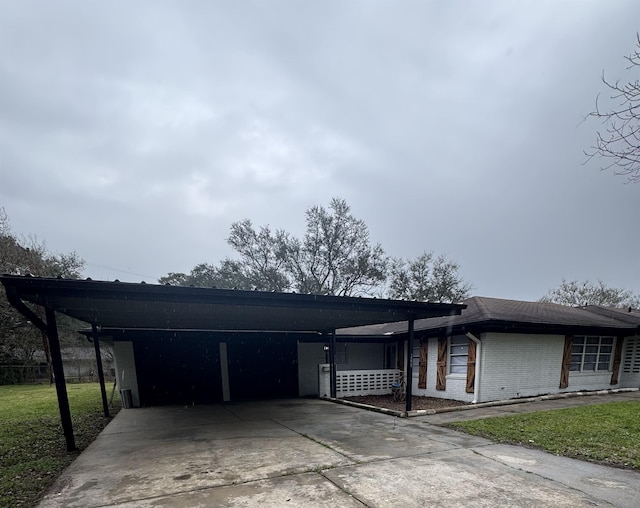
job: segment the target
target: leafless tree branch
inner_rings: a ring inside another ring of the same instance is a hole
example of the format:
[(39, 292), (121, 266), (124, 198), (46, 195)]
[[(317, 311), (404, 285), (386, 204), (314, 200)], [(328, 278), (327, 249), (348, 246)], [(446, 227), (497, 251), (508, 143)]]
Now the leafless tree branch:
[[(640, 182), (640, 79), (632, 79), (626, 82), (608, 80), (603, 72), (601, 79), (610, 92), (609, 98), (616, 105), (602, 109), (600, 93), (596, 98), (594, 110), (587, 116), (600, 120), (604, 128), (596, 133), (596, 143), (588, 150), (584, 151), (587, 162), (597, 156), (605, 160), (601, 170), (613, 170), (614, 174), (626, 176), (629, 182)], [(640, 33), (637, 33), (637, 49), (625, 58), (628, 62), (627, 71), (640, 71)]]

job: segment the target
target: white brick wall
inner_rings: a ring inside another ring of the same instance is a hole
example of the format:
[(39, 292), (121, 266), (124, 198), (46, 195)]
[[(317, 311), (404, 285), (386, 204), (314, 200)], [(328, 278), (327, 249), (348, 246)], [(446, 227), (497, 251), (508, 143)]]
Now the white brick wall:
[(395, 369), (380, 369), (378, 370), (362, 370), (338, 371), (336, 375), (336, 393), (338, 397), (348, 396), (369, 395), (377, 395), (392, 394), (392, 384), (398, 381), (398, 375), (399, 371)]
[[(565, 335), (543, 335), (490, 333), (482, 335), (479, 360), (479, 396), (475, 402), (482, 402), (565, 392), (607, 389), (612, 388), (610, 384), (611, 372), (587, 373), (570, 372), (569, 385), (566, 389), (559, 389)], [(447, 375), (445, 392), (436, 390), (437, 338), (430, 338), (428, 346), (427, 389), (418, 389), (418, 368), (413, 369), (413, 394), (418, 395), (452, 399), (470, 402), (474, 400), (475, 395), (466, 393), (466, 375)], [(613, 387), (638, 386), (640, 379), (621, 378), (621, 383)]]
[[(507, 334), (490, 333), (481, 335), (482, 351), (480, 378), (480, 402), (539, 395), (561, 391), (559, 386), (565, 336), (551, 335)], [(571, 390), (575, 390), (572, 385), (572, 375), (570, 378)]]
[(117, 385), (120, 390), (125, 389), (132, 389), (132, 399), (134, 407), (140, 407), (140, 402), (133, 346), (132, 341), (114, 341), (113, 351), (115, 368)]
[(474, 399), (474, 394), (466, 393), (466, 375), (447, 375), (446, 382), (446, 390), (442, 391), (436, 390), (436, 378), (437, 358), (438, 342), (437, 338), (430, 338), (428, 343), (427, 380), (427, 389), (418, 389), (418, 385), (419, 367), (414, 366), (413, 371), (413, 375), (412, 394), (420, 396), (427, 396), (472, 402)]
[[(392, 384), (398, 380), (398, 370), (394, 369), (380, 369), (378, 370), (363, 370), (337, 371), (336, 376), (336, 396), (340, 397), (364, 395), (379, 395), (392, 393)], [(330, 397), (330, 364), (320, 364), (318, 367), (318, 375), (319, 397)]]
[(569, 386), (564, 389), (559, 389), (565, 335), (542, 335), (489, 333), (482, 336), (483, 352), (480, 395), (482, 401), (487, 401), (576, 391), (610, 389), (611, 371), (585, 373), (569, 372)]

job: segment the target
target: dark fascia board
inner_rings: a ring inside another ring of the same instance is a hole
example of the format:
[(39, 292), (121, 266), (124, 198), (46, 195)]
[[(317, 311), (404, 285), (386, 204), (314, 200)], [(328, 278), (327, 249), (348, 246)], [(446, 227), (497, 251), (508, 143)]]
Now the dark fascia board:
[[(600, 326), (548, 324), (536, 323), (527, 323), (511, 321), (500, 321), (496, 320), (461, 324), (448, 327), (441, 327), (430, 329), (415, 330), (416, 338), (444, 337), (469, 333), (476, 335), (493, 332), (498, 333), (539, 334), (566, 335), (630, 336), (637, 334), (637, 329), (633, 326), (604, 327)], [(398, 331), (391, 334), (369, 335), (355, 335), (341, 334), (337, 337), (352, 337), (363, 338), (384, 337), (390, 340), (404, 338), (409, 331)]]
[(567, 325), (532, 323), (527, 323), (508, 321), (489, 321), (487, 322), (471, 323), (463, 324), (447, 328), (443, 327), (435, 329), (423, 330), (422, 334), (427, 337), (438, 337), (456, 335), (488, 333), (548, 334), (559, 335), (592, 335), (625, 336), (634, 335), (634, 327), (617, 326), (619, 327), (611, 327), (576, 325)]
[(422, 319), (425, 314), (430, 315), (441, 309), (446, 311), (437, 314), (447, 315), (452, 311), (459, 310), (453, 314), (459, 314), (467, 305), (461, 304), (433, 303), (359, 297), (254, 291), (176, 286), (139, 283), (44, 278), (24, 276), (2, 275), (0, 279), (5, 286), (14, 286), (22, 297), (38, 294), (38, 300), (45, 301), (47, 296), (98, 296), (105, 299), (121, 299), (123, 296), (130, 300), (150, 300), (172, 302), (195, 303), (205, 301), (212, 304), (219, 303), (239, 305), (274, 307), (301, 307), (318, 305), (328, 309), (356, 308), (363, 307), (374, 309), (398, 309), (405, 313), (414, 313), (417, 319)]

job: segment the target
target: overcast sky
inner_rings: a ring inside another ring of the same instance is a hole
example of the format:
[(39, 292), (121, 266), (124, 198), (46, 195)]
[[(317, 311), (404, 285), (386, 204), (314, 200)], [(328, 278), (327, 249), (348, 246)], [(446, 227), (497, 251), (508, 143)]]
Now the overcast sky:
[(606, 91), (599, 78), (604, 70), (612, 79), (630, 77), (623, 57), (633, 51), (640, 20), (639, 1), (317, 1), (65, 2), (0, 0), (0, 200), (16, 233), (36, 235), (53, 252), (76, 251), (87, 263), (85, 275), (96, 279), (152, 282), (171, 271), (188, 271), (198, 262), (216, 263), (233, 253), (226, 241), (231, 223), (246, 218), (303, 235), (305, 210), (316, 203), (326, 206), (334, 195), (348, 200), (354, 215), (367, 223), (372, 238), (394, 257), (414, 257), (429, 249), (458, 262), (475, 295), (534, 300), (565, 279), (591, 279), (640, 292), (639, 252), (640, 185), (601, 171), (599, 160), (583, 165), (599, 124), (583, 117), (593, 109), (596, 95)]

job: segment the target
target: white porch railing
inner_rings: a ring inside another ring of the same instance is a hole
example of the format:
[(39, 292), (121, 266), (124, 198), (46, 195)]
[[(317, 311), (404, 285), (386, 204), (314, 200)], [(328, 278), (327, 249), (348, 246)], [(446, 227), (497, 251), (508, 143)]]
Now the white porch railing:
[(397, 382), (399, 371), (396, 369), (385, 369), (383, 370), (361, 370), (337, 371), (336, 376), (336, 393), (337, 397), (365, 395), (383, 395), (392, 393), (392, 383)]

